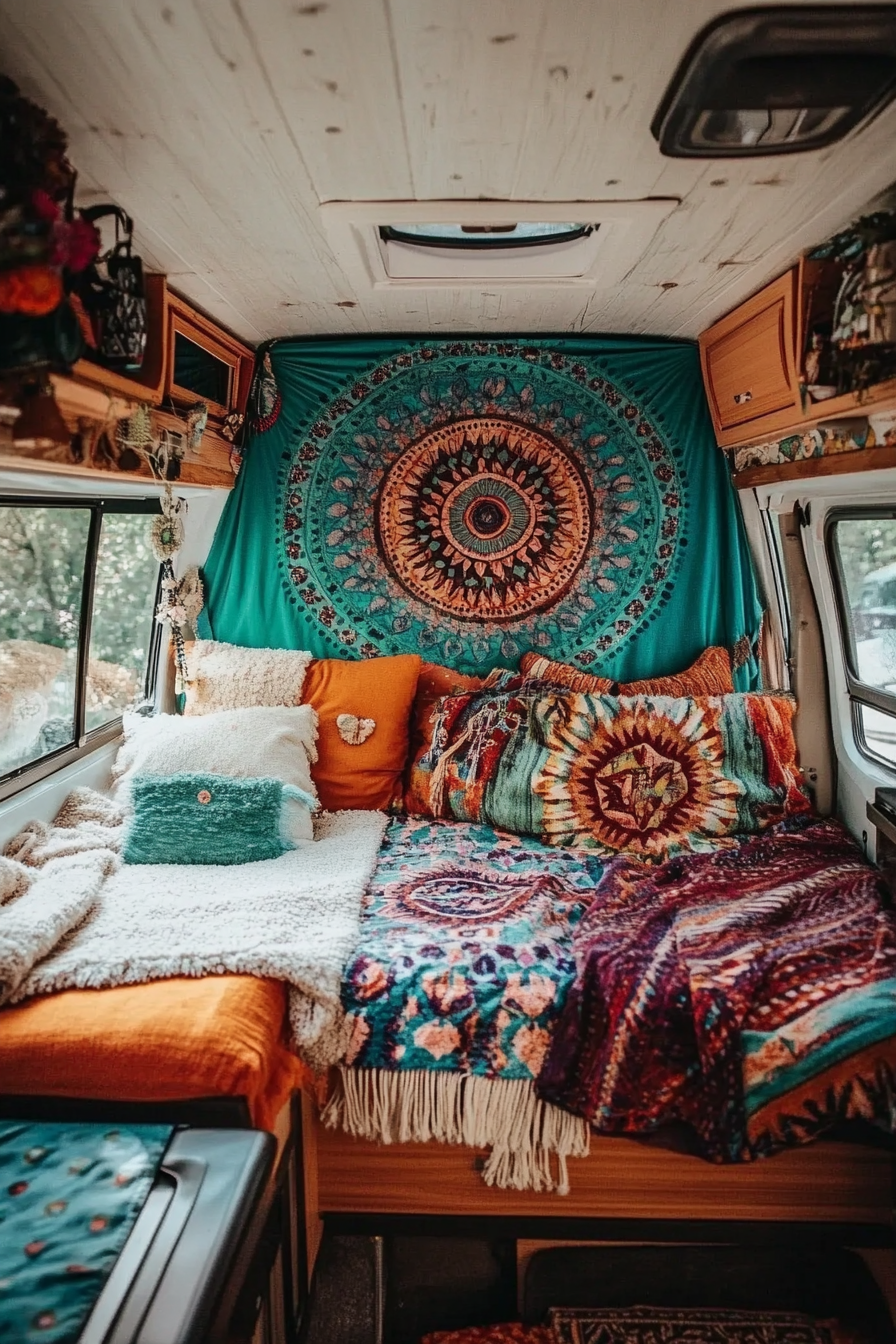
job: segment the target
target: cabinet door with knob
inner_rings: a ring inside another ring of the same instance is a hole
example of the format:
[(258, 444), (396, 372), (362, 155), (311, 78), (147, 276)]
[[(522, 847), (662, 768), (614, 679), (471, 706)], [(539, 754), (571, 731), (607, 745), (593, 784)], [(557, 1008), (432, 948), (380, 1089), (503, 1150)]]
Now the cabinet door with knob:
[(721, 447), (791, 427), (802, 418), (796, 354), (796, 272), (794, 268), (700, 335), (700, 347), (703, 375), (715, 431)]

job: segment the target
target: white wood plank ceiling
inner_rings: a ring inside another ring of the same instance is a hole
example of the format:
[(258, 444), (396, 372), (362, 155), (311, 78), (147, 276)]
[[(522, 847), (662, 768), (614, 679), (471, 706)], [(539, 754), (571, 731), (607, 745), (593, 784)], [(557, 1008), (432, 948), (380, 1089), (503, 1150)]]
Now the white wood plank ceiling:
[[(641, 332), (693, 336), (849, 219), (896, 178), (896, 105), (857, 137), (821, 153), (743, 162), (664, 160), (649, 132), (650, 118), (693, 34), (734, 0), (493, 0), (0, 0), (0, 68), (63, 122), (80, 179), (80, 200), (116, 199), (138, 220), (138, 245), (151, 269), (166, 270), (174, 287), (250, 343), (284, 334), (503, 331)], [(347, 277), (322, 227), (318, 205), (332, 200), (485, 199), (539, 201), (636, 199), (651, 196), (681, 198), (632, 270), (611, 288), (474, 286), (448, 290), (381, 290)]]

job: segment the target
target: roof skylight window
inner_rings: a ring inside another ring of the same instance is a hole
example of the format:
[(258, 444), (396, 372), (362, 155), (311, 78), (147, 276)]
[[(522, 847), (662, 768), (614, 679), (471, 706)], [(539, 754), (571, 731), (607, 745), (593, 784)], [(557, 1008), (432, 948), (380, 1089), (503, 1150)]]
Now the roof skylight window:
[(401, 242), (423, 247), (477, 249), (529, 247), (570, 242), (590, 235), (598, 226), (592, 224), (531, 222), (485, 224), (435, 223), (420, 223), (380, 226), (380, 237), (385, 242)]

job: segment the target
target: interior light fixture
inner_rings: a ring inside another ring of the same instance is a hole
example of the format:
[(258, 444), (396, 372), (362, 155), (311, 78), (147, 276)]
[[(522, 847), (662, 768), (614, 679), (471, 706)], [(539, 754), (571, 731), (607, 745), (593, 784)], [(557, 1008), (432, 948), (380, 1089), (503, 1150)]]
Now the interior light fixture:
[(663, 154), (675, 157), (748, 157), (818, 149), (837, 140), (878, 113), (896, 95), (896, 5), (815, 5), (772, 7), (734, 11), (713, 21), (699, 33), (677, 69), (650, 128)]

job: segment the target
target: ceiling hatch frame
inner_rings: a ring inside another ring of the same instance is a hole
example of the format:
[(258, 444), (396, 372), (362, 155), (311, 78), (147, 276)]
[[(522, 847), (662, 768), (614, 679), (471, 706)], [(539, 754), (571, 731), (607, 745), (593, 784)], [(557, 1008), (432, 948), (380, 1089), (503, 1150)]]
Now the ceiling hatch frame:
[[(323, 230), (345, 275), (359, 287), (376, 290), (429, 289), (493, 286), (600, 289), (618, 284), (642, 257), (662, 222), (678, 207), (680, 198), (665, 197), (626, 201), (537, 202), (446, 200), (435, 201), (325, 202), (319, 207)], [(489, 272), (486, 249), (408, 247), (400, 263), (407, 268), (417, 253), (423, 270), (428, 264), (433, 273), (415, 276), (389, 274), (387, 245), (380, 237), (380, 229), (388, 225), (454, 223), (466, 226), (492, 226), (533, 222), (537, 223), (572, 222), (593, 227), (593, 231), (577, 240), (552, 246), (515, 247), (512, 252), (492, 247), (494, 273)], [(575, 274), (538, 274), (530, 268), (542, 265), (546, 253), (557, 255), (562, 247)]]

